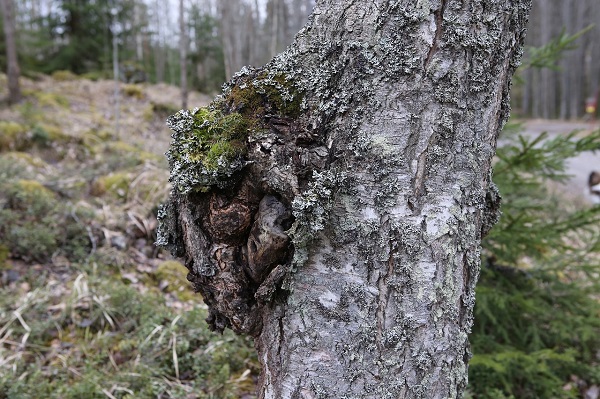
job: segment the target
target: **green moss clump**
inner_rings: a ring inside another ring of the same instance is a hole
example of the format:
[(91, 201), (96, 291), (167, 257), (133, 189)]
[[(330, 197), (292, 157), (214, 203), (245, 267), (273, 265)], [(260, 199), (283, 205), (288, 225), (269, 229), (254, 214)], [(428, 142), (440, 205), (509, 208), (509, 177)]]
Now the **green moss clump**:
[(26, 134), (28, 130), (26, 126), (20, 124), (12, 121), (0, 121), (0, 151), (17, 150), (22, 148), (26, 139)]
[(237, 84), (233, 86), (225, 93), (226, 101), (232, 102), (235, 108), (239, 109), (243, 115), (252, 118), (256, 118), (267, 113), (294, 118), (300, 115), (302, 99), (302, 93), (288, 80), (284, 74), (271, 74), (263, 72), (246, 84)]
[(97, 142), (103, 138), (96, 138), (97, 145), (92, 143), (89, 149), (96, 157), (97, 161), (109, 170), (116, 171), (122, 169), (128, 169), (148, 162), (154, 164), (159, 164), (164, 162), (163, 157), (143, 150), (130, 144), (120, 141)]
[[(152, 114), (162, 119), (164, 119), (171, 115), (172, 115), (178, 112), (179, 108), (175, 105), (168, 103), (159, 103), (151, 102), (151, 110)], [(145, 111), (145, 117), (150, 117), (150, 111)]]
[(163, 262), (159, 265), (155, 273), (157, 279), (162, 280), (172, 280), (182, 282), (187, 281), (186, 278), (187, 272), (188, 274), (187, 268), (177, 261), (172, 260)]
[(176, 261), (165, 261), (159, 265), (155, 273), (156, 279), (160, 282), (166, 282), (167, 286), (164, 290), (167, 292), (176, 294), (180, 300), (189, 300), (193, 299), (193, 292), (187, 279), (188, 269), (183, 265)]
[(8, 152), (3, 156), (7, 159), (17, 164), (20, 164), (26, 167), (37, 169), (42, 169), (48, 167), (48, 164), (40, 158), (34, 156), (28, 153), (24, 152)]
[(128, 84), (123, 86), (122, 91), (126, 96), (134, 98), (140, 100), (144, 98), (145, 96), (143, 89), (140, 85), (132, 84)]
[(67, 98), (59, 94), (50, 92), (40, 91), (34, 91), (31, 93), (36, 100), (37, 100), (38, 104), (43, 107), (53, 107), (68, 108), (70, 104)]
[(133, 158), (139, 161), (138, 163), (142, 163), (145, 161), (156, 161), (160, 160), (160, 157), (152, 153), (143, 150), (137, 147), (122, 141), (112, 141), (104, 144), (100, 147), (94, 147), (95, 150), (101, 149), (105, 153), (113, 153), (120, 156), (125, 156)]
[(150, 104), (146, 106), (143, 111), (143, 118), (144, 120), (149, 122), (153, 120), (154, 119), (156, 115), (155, 114), (154, 106), (151, 104)]
[(9, 203), (12, 209), (29, 210), (34, 213), (45, 212), (55, 205), (55, 194), (37, 181), (33, 180), (28, 180), (22, 179), (13, 184), (8, 190), (9, 192)]
[(265, 123), (266, 116), (278, 116), (284, 118), (295, 118), (300, 114), (303, 96), (293, 83), (283, 74), (276, 74), (244, 68), (224, 89), (223, 93), (208, 107), (180, 111), (167, 119), (167, 124), (174, 132), (172, 136), (173, 141), (167, 155), (171, 172), (170, 181), (174, 183), (175, 189), (184, 194), (194, 191), (205, 191), (211, 186), (225, 188), (234, 182), (233, 176), (246, 165), (247, 139), (250, 134), (269, 127)]
[(192, 111), (182, 110), (167, 119), (167, 124), (173, 131), (173, 141), (167, 155), (171, 171), (171, 181), (179, 192), (183, 194), (196, 190), (204, 191), (211, 186), (222, 188), (229, 186), (235, 173), (247, 165), (245, 158), (247, 151), (247, 136), (253, 132), (264, 129), (264, 115), (277, 115), (281, 117), (295, 118), (301, 113), (302, 94), (284, 74), (274, 74), (267, 72), (257, 72), (245, 67), (225, 88), (222, 96), (218, 97), (209, 107), (196, 109)]
[(247, 119), (238, 113), (225, 114), (219, 110), (207, 108), (198, 108), (193, 111), (183, 110), (168, 118), (167, 124), (174, 132), (172, 136), (174, 140), (167, 154), (171, 169), (171, 180), (181, 193), (187, 193), (193, 190), (205, 188), (212, 185), (223, 187), (227, 185), (231, 176), (245, 166), (246, 142), (249, 126)]
[(93, 81), (98, 81), (104, 79), (109, 79), (110, 77), (111, 76), (106, 73), (101, 71), (90, 71), (92, 72), (87, 72), (79, 76), (81, 77), (79, 78), (86, 79)]
[(132, 179), (129, 173), (122, 172), (113, 173), (100, 177), (93, 182), (91, 187), (90, 194), (96, 196), (101, 196), (108, 193), (118, 198), (126, 198), (129, 191), (130, 185)]
[(60, 70), (53, 72), (51, 76), (56, 81), (72, 81), (78, 79), (78, 76), (73, 73), (73, 72), (66, 70)]
[(18, 134), (25, 133), (27, 129), (25, 126), (13, 121), (0, 121), (0, 130), (3, 134), (0, 138), (2, 138), (6, 136), (14, 136)]

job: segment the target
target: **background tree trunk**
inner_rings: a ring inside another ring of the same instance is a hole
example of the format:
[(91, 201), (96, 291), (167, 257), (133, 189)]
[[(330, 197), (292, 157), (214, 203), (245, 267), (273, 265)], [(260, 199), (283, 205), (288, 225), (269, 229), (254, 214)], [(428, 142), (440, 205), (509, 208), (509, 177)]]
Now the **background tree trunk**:
[(280, 11), (279, 13), (280, 0), (272, 0), (269, 2), (270, 10), (270, 16), (269, 23), (266, 25), (270, 27), (270, 56), (273, 57), (278, 54), (277, 53), (280, 25)]
[(161, 4), (160, 0), (156, 0), (154, 4), (154, 23), (156, 28), (155, 32), (156, 42), (156, 48), (154, 52), (155, 68), (156, 77), (156, 81), (160, 83), (165, 81), (166, 52), (164, 36), (163, 30), (161, 27), (161, 20), (162, 22), (161, 13)]
[[(569, 110), (569, 100), (572, 96), (571, 86), (572, 88), (572, 75), (568, 73), (562, 73), (560, 77), (560, 108), (559, 117), (562, 119), (567, 119), (570, 117)], [(567, 32), (573, 32), (573, 6), (572, 2), (578, 0), (563, 0), (560, 12), (561, 12), (565, 22), (564, 27)], [(569, 70), (573, 65), (572, 54), (567, 53), (567, 55), (560, 60), (561, 69), (564, 71)], [(574, 118), (577, 115), (573, 115)]]
[(225, 75), (229, 80), (234, 72), (235, 56), (234, 41), (232, 38), (232, 34), (233, 30), (227, 27), (234, 25), (234, 23), (231, 14), (232, 14), (231, 7), (225, 5), (223, 1), (217, 3), (220, 27), (220, 37), (222, 38), (222, 42), (224, 58)]
[(188, 39), (186, 25), (185, 15), (184, 0), (179, 0), (179, 17), (180, 39), (179, 47), (180, 63), (180, 82), (181, 94), (182, 108), (187, 109), (188, 97), (187, 72), (187, 59)]
[(144, 38), (142, 30), (142, 24), (143, 20), (142, 15), (143, 11), (142, 6), (138, 3), (134, 3), (134, 19), (135, 39), (136, 59), (140, 64), (144, 65), (144, 49), (143, 45), (144, 41)]
[[(467, 381), (468, 341), (480, 262), (480, 240), (497, 218), (498, 199), (489, 176), (498, 133), (509, 114), (509, 83), (520, 56), (530, 1), (475, 1), (468, 4), (444, 0), (424, 2), (321, 1), (290, 48), (261, 70), (243, 69), (212, 106), (229, 117), (181, 112), (168, 121), (176, 134), (168, 154), (175, 191), (160, 213), (161, 226), (158, 242), (186, 260), (190, 279), (209, 307), (209, 323), (215, 331), (227, 328), (254, 336), (262, 368), (260, 398), (460, 398)], [(207, 163), (217, 146), (202, 156), (203, 148), (189, 149), (192, 129), (214, 130), (228, 125), (230, 146), (244, 156), (221, 157), (217, 167)], [(246, 139), (238, 136), (245, 126), (250, 129)]]
[(0, 5), (2, 8), (3, 22), (6, 46), (7, 64), (7, 74), (9, 94), (8, 99), (9, 104), (14, 104), (20, 101), (21, 95), (19, 80), (20, 72), (16, 49), (15, 18), (13, 0), (0, 0)]
[[(569, 98), (570, 102), (570, 118), (580, 118), (584, 113), (585, 96), (584, 87), (584, 65), (585, 51), (584, 47), (580, 41), (577, 41), (577, 47), (572, 51), (573, 61), (570, 66), (570, 75), (572, 76), (571, 97)], [(586, 11), (585, 2), (580, 2), (575, 10), (575, 27), (585, 27)]]

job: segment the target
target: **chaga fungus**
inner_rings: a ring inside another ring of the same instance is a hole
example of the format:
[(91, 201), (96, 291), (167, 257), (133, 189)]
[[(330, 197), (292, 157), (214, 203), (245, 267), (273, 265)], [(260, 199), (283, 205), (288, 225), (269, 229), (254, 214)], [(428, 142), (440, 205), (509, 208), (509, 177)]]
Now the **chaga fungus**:
[(168, 119), (168, 124), (174, 132), (171, 146), (167, 154), (173, 186), (171, 196), (159, 213), (159, 228), (157, 244), (169, 249), (175, 257), (183, 257), (189, 272), (188, 277), (209, 307), (208, 323), (213, 330), (221, 331), (228, 327), (239, 333), (258, 335), (262, 328), (263, 311), (275, 301), (286, 297), (282, 282), (291, 269), (295, 246), (287, 233), (293, 225), (292, 201), (310, 182), (314, 169), (324, 167), (329, 155), (314, 128), (308, 129), (300, 114), (302, 94), (283, 74), (245, 68), (224, 88), (224, 92), (205, 108), (179, 112)]

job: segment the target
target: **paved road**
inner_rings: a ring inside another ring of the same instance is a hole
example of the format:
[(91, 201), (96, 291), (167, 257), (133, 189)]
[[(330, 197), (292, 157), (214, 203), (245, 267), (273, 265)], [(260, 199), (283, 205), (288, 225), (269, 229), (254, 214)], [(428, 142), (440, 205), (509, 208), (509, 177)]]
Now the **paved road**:
[[(578, 198), (585, 197), (585, 192), (587, 185), (587, 180), (591, 171), (595, 170), (600, 171), (600, 150), (594, 153), (590, 152), (584, 153), (577, 157), (570, 159), (567, 163), (568, 173), (572, 176), (568, 183), (556, 187), (556, 191), (563, 191)], [(600, 122), (592, 123), (563, 121), (545, 120), (532, 120), (525, 123), (525, 134), (532, 136), (536, 136), (545, 131), (551, 136), (555, 136), (561, 134), (566, 134), (575, 130), (581, 130), (583, 134), (590, 131), (600, 128)], [(586, 203), (590, 200), (583, 199)]]

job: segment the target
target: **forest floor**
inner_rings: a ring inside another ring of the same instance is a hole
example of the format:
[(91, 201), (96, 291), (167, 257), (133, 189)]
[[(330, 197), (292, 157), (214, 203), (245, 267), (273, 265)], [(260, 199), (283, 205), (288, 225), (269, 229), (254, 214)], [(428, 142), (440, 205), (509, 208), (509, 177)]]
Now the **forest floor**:
[[(165, 125), (165, 118), (179, 109), (179, 88), (161, 84), (119, 85), (118, 131), (114, 82), (83, 80), (69, 73), (61, 72), (35, 80), (21, 79), (24, 100), (18, 105), (0, 108), (0, 398), (252, 398), (259, 369), (250, 340), (234, 336), (231, 332), (220, 335), (209, 332), (205, 322), (206, 308), (199, 295), (194, 295), (186, 279), (187, 269), (155, 246), (157, 207), (169, 194), (168, 169), (164, 155), (170, 140), (170, 131)], [(193, 91), (188, 99), (191, 106), (205, 106), (211, 98)], [(6, 77), (0, 74), (0, 98), (6, 96)]]
[[(69, 73), (61, 72), (35, 80), (21, 79), (25, 100), (13, 107), (0, 107), (0, 398), (252, 398), (259, 370), (250, 339), (235, 337), (230, 331), (221, 336), (206, 330), (206, 308), (188, 285), (185, 267), (154, 246), (157, 207), (169, 194), (168, 169), (164, 154), (170, 142), (170, 131), (165, 125), (165, 118), (179, 109), (179, 88), (161, 84), (120, 84), (117, 121), (114, 81), (81, 79)], [(583, 193), (588, 172), (600, 168), (600, 156), (591, 154), (574, 159), (568, 166), (573, 179), (558, 191)], [(547, 130), (552, 135), (592, 128), (589, 124), (548, 121), (525, 121), (524, 133), (532, 136)], [(188, 101), (191, 107), (207, 105), (211, 97), (192, 92)], [(6, 77), (0, 74), (0, 99), (6, 96)]]

